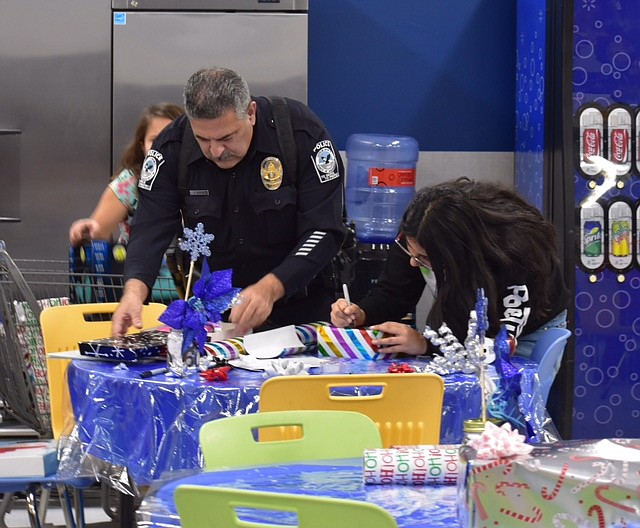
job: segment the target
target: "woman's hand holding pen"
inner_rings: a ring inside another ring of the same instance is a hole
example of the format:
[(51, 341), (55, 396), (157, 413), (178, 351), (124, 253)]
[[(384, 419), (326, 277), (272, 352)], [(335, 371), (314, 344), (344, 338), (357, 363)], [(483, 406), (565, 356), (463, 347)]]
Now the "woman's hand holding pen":
[(343, 328), (346, 327), (353, 327), (362, 326), (365, 322), (365, 312), (357, 305), (349, 302), (348, 299), (340, 298), (331, 305), (331, 322), (334, 326)]

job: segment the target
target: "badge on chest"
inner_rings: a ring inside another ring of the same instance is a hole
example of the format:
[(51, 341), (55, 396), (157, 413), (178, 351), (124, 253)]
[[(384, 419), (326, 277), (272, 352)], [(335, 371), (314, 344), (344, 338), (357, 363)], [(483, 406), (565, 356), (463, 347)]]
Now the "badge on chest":
[(260, 169), (261, 180), (266, 189), (271, 190), (276, 190), (281, 186), (283, 178), (283, 169), (281, 161), (277, 157), (269, 156), (262, 161)]

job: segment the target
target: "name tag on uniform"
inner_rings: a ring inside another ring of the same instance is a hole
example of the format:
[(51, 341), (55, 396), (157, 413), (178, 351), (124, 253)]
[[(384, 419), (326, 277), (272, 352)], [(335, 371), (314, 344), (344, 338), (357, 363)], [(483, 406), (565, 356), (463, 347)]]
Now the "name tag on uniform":
[(189, 195), (192, 196), (209, 196), (209, 190), (189, 190)]

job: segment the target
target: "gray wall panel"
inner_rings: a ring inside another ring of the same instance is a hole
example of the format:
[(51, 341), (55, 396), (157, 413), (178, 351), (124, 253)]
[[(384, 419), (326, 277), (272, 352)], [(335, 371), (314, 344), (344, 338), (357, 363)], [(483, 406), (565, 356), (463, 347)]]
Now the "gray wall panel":
[(77, 216), (90, 214), (110, 175), (109, 157), (110, 103), (110, 9), (109, 3), (80, 0), (58, 0), (54, 3), (44, 3), (39, 0), (25, 0), (18, 2), (3, 2), (0, 8), (0, 128), (21, 129), (19, 140), (19, 196), (15, 196), (22, 223), (0, 223), (0, 239), (6, 240), (9, 253), (12, 257), (67, 259), (68, 235), (68, 226)]

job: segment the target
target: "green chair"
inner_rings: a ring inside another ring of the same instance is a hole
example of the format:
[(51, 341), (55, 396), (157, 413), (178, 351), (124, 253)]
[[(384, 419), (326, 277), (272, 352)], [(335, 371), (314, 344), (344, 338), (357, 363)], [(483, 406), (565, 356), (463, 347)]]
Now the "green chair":
[[(182, 528), (233, 527), (274, 528), (295, 526), (301, 528), (350, 528), (357, 527), (378, 528), (396, 528), (397, 524), (389, 512), (372, 503), (333, 498), (215, 487), (188, 485), (181, 485), (176, 488), (174, 497)], [(257, 522), (255, 517), (268, 512), (283, 512), (297, 516), (297, 523)], [(251, 521), (244, 521), (250, 515)]]
[[(382, 448), (382, 441), (378, 429), (371, 419), (360, 413), (348, 411), (282, 411), (248, 414), (213, 420), (204, 424), (200, 430), (199, 439), (206, 470), (228, 467), (307, 460), (361, 457), (364, 449)], [(298, 428), (302, 432), (297, 438), (271, 441), (259, 441), (261, 429), (273, 430), (274, 427), (289, 431), (293, 428)], [(221, 446), (232, 446), (232, 449), (221, 449)]]

